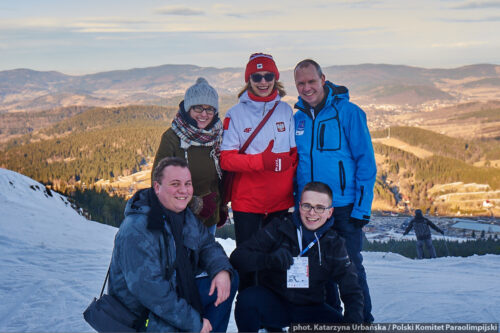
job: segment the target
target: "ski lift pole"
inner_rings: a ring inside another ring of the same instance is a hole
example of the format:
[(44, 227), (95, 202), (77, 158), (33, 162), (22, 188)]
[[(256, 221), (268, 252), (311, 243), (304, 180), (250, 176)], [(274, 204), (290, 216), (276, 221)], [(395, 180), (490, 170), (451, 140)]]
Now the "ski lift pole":
[(445, 233), (447, 232), (443, 232), (444, 240), (445, 247), (446, 249), (447, 257), (449, 257), (449, 250), (447, 244), (447, 239)]

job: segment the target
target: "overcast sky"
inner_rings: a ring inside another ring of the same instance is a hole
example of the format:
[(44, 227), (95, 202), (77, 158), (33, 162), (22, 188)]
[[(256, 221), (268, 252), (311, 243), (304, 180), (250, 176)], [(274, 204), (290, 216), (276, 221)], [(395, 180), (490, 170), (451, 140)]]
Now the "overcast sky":
[(219, 67), (244, 67), (251, 53), (261, 51), (273, 54), (280, 69), (292, 68), (301, 58), (312, 57), (324, 66), (369, 63), (401, 64), (432, 68), (448, 68), (480, 63), (500, 64), (500, 0), (471, 1), (465, 0), (318, 0), (260, 1), (234, 0), (230, 1), (93, 0), (0, 0), (0, 70), (27, 68), (39, 70), (55, 70), (70, 74), (83, 74), (111, 70), (155, 66), (165, 64), (189, 64)]

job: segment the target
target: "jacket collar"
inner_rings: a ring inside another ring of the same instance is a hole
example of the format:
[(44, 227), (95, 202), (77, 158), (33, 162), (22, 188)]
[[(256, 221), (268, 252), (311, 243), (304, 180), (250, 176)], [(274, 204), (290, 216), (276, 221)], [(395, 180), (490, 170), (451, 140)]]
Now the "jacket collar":
[(150, 230), (163, 230), (164, 226), (164, 214), (163, 207), (159, 201), (157, 196), (152, 187), (148, 191), (148, 200), (150, 208), (148, 215), (148, 219), (147, 228)]
[[(167, 218), (166, 209), (159, 201), (153, 188), (147, 189), (148, 200), (150, 207), (148, 214), (147, 229), (153, 231), (163, 231), (165, 227), (170, 231), (170, 226), (166, 222)], [(198, 248), (199, 238), (199, 234), (196, 228), (197, 223), (196, 218), (189, 208), (187, 208), (183, 211), (184, 215), (183, 236), (184, 245), (188, 248), (194, 250)]]
[(274, 105), (276, 101), (280, 101), (281, 98), (278, 93), (275, 98), (270, 101), (266, 102), (261, 102), (252, 100), (249, 96), (247, 91), (246, 91), (239, 97), (239, 102), (245, 105), (251, 112), (262, 113), (262, 109), (264, 104), (265, 106), (265, 111), (269, 111)]

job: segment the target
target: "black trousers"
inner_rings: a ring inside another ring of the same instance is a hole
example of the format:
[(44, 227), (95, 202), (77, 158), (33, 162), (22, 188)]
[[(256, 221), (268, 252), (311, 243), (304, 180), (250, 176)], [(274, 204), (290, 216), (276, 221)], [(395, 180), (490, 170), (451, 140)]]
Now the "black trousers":
[[(280, 211), (274, 212), (267, 214), (250, 213), (233, 211), (234, 224), (235, 228), (236, 245), (237, 247), (250, 238), (260, 229), (264, 227), (275, 218), (280, 218), (289, 211), (287, 210)], [(248, 287), (257, 285), (257, 274), (253, 272), (238, 272), (240, 279), (239, 290), (240, 292)]]
[(293, 323), (340, 323), (344, 321), (342, 314), (325, 303), (321, 304), (303, 305), (295, 305), (283, 299), (273, 292), (265, 287), (261, 286), (253, 286), (238, 294), (234, 315), (239, 332), (257, 332), (262, 326), (267, 327), (281, 328), (289, 326)]

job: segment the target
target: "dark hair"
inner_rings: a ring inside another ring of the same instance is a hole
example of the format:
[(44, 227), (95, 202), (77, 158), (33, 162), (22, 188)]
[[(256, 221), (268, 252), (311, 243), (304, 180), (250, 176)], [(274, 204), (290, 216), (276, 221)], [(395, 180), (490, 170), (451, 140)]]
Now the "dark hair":
[(315, 192), (327, 194), (329, 196), (330, 200), (333, 200), (333, 194), (331, 188), (326, 184), (322, 182), (308, 182), (304, 187), (302, 191), (301, 196), (302, 198), (303, 193), (307, 191), (313, 191)]
[(176, 157), (166, 157), (161, 160), (160, 161), (154, 170), (153, 175), (153, 182), (155, 181), (161, 184), (161, 183), (163, 176), (163, 171), (166, 167), (171, 166), (178, 166), (184, 168), (188, 168), (188, 166), (187, 162), (183, 159)]
[(311, 65), (315, 67), (316, 70), (319, 77), (322, 77), (323, 75), (322, 69), (321, 68), (319, 64), (315, 61), (311, 59), (306, 59), (301, 61), (295, 66), (294, 71), (294, 76), (296, 71), (296, 70), (300, 68), (300, 69), (305, 68), (311, 66)]
[[(274, 88), (273, 86), (273, 91), (277, 89), (280, 96), (280, 97), (284, 97), (286, 94), (286, 90), (285, 92), (284, 85), (279, 81), (275, 81)], [(255, 94), (255, 93), (251, 87), (250, 79), (240, 91), (237, 96), (239, 99), (244, 92), (248, 90)]]

